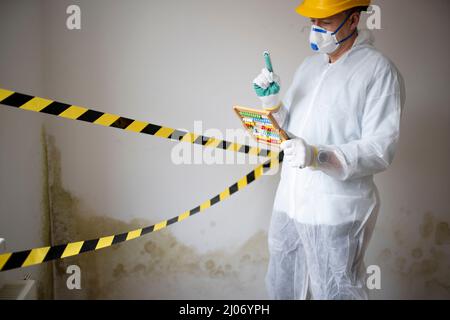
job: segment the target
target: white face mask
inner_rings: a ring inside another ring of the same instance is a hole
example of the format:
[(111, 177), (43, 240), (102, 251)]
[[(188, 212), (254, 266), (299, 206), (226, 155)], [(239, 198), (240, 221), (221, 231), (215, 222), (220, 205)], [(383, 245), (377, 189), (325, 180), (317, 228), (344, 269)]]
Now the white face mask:
[(313, 51), (328, 54), (333, 52), (338, 49), (341, 43), (349, 39), (357, 31), (352, 32), (350, 35), (339, 41), (337, 40), (336, 35), (348, 19), (350, 16), (349, 14), (346, 18), (334, 32), (329, 31), (323, 28), (316, 25), (311, 25), (310, 38), (310, 44)]

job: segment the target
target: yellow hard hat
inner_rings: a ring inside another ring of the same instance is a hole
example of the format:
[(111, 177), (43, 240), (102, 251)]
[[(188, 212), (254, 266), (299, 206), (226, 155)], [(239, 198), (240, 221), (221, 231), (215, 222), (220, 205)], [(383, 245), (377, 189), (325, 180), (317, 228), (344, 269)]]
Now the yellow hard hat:
[(369, 6), (371, 1), (369, 0), (305, 0), (297, 7), (296, 12), (301, 15), (310, 18), (324, 18), (329, 17), (344, 11), (355, 7), (364, 6)]

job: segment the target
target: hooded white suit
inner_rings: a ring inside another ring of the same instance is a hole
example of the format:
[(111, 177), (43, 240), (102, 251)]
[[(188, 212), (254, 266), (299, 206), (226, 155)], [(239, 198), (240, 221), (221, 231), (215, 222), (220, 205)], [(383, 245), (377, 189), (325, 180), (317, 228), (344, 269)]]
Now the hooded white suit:
[(270, 297), (284, 299), (305, 298), (308, 286), (314, 299), (366, 299), (363, 257), (375, 223), (379, 205), (378, 192), (372, 175), (386, 170), (393, 160), (399, 137), (401, 113), (405, 98), (403, 79), (393, 63), (373, 47), (369, 31), (360, 31), (351, 49), (331, 65), (327, 54), (319, 54), (306, 58), (296, 72), (292, 84), (284, 97), (282, 107), (276, 114), (277, 120), (291, 137), (301, 137), (308, 143), (333, 154), (338, 163), (332, 166), (326, 164), (298, 170), (283, 163), (280, 182), (277, 190), (269, 236), (269, 247), (271, 255), (266, 281)]

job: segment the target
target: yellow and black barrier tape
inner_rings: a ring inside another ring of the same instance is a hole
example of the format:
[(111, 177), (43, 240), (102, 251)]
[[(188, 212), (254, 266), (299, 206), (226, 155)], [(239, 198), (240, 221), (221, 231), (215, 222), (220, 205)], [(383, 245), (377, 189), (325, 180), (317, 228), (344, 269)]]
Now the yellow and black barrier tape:
[(283, 151), (276, 156), (257, 167), (238, 181), (217, 195), (209, 199), (200, 205), (173, 218), (165, 220), (153, 225), (123, 233), (90, 240), (80, 241), (57, 245), (37, 248), (22, 251), (0, 254), (0, 272), (13, 269), (27, 267), (58, 259), (62, 259), (75, 256), (87, 252), (94, 251), (113, 246), (113, 245), (132, 240), (165, 228), (174, 223), (180, 222), (221, 202), (263, 176), (265, 172), (278, 166), (283, 160)]
[(82, 121), (103, 126), (116, 128), (159, 137), (177, 141), (181, 141), (201, 145), (205, 147), (215, 148), (252, 155), (263, 157), (269, 157), (273, 154), (277, 154), (278, 152), (255, 146), (254, 147), (226, 141), (212, 137), (208, 137), (201, 135), (146, 122), (106, 113), (83, 107), (64, 103), (12, 91), (0, 88), (0, 104), (25, 110), (57, 116), (63, 118)]

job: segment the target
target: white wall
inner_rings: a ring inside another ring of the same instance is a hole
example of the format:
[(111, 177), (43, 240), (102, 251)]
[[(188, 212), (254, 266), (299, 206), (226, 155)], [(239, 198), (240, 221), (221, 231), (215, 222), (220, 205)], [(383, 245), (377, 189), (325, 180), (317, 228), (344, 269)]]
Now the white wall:
[[(407, 94), (406, 107), (402, 125), (401, 140), (396, 159), (390, 170), (378, 176), (376, 180), (381, 189), (382, 207), (374, 237), (368, 254), (367, 263), (376, 263), (382, 267), (383, 283), (381, 292), (374, 292), (374, 297), (383, 298), (450, 298), (450, 236), (448, 225), (450, 220), (449, 211), (450, 171), (448, 164), (450, 159), (449, 140), (450, 136), (449, 115), (449, 92), (446, 84), (450, 75), (450, 65), (448, 61), (449, 45), (441, 42), (441, 34), (433, 30), (449, 30), (449, 22), (450, 2), (435, 0), (425, 3), (420, 1), (381, 1), (383, 29), (376, 34), (376, 45), (396, 63), (405, 78)], [(428, 23), (427, 17), (431, 17), (432, 23)]]
[[(15, 251), (48, 244), (48, 225), (46, 218), (45, 202), (43, 202), (44, 174), (41, 135), (42, 126), (45, 116), (35, 115), (7, 107), (0, 107), (0, 237), (6, 238), (6, 251)], [(42, 21), (43, 17), (41, 3), (37, 1), (11, 1), (1, 0), (0, 5), (0, 36), (1, 40), (0, 55), (0, 87), (15, 91), (24, 92), (34, 95), (44, 95), (43, 86)], [(0, 288), (5, 281), (22, 278), (29, 273), (35, 279), (42, 281), (39, 285), (41, 289), (40, 298), (51, 298), (51, 288), (48, 276), (48, 266), (39, 266), (26, 269), (9, 271), (0, 274)]]
[[(1, 55), (1, 84), (9, 89), (40, 95), (39, 84), (45, 97), (151, 122), (192, 131), (195, 120), (203, 120), (203, 129), (216, 128), (222, 131), (241, 127), (230, 108), (235, 104), (258, 106), (250, 83), (263, 66), (261, 52), (270, 49), (276, 71), (282, 78), (282, 93), (286, 90), (296, 68), (310, 52), (307, 43), (308, 32), (301, 29), (309, 23), (294, 12), (297, 1), (99, 1), (54, 1), (42, 1), (42, 39), (31, 35), (40, 31), (38, 26), (15, 32), (30, 37), (35, 46), (42, 49), (42, 60)], [(432, 48), (433, 44), (443, 45), (438, 34), (430, 33), (424, 22), (431, 19), (437, 30), (448, 30), (448, 2), (435, 0), (427, 2), (400, 1), (377, 1), (382, 10), (382, 30), (375, 31), (376, 46), (395, 62), (404, 76), (407, 88), (407, 101), (400, 146), (393, 166), (376, 179), (381, 192), (382, 206), (377, 226), (367, 257), (367, 264), (379, 264), (382, 269), (382, 290), (372, 292), (372, 298), (449, 298), (449, 259), (448, 221), (449, 161), (448, 92), (445, 87), (450, 72), (446, 54), (449, 46)], [(52, 195), (54, 217), (66, 231), (54, 230), (60, 239), (76, 240), (129, 230), (132, 226), (156, 222), (179, 214), (221, 191), (251, 169), (253, 165), (173, 165), (170, 159), (173, 142), (113, 129), (10, 110), (1, 110), (2, 129), (29, 120), (45, 119), (47, 131), (54, 141), (48, 145), (55, 183)], [(278, 176), (265, 178), (201, 215), (139, 240), (78, 259), (68, 259), (66, 263), (80, 263), (85, 280), (81, 294), (66, 291), (61, 280), (57, 297), (82, 298), (90, 297), (145, 298), (265, 298), (263, 278), (267, 265), (266, 233)], [(19, 164), (2, 158), (1, 173), (29, 185), (38, 199), (40, 186), (31, 187), (38, 178), (30, 178)], [(24, 11), (40, 11), (37, 5), (23, 2), (8, 3), (8, 15), (0, 23), (18, 28), (17, 17)], [(10, 203), (0, 211), (3, 220), (9, 210), (21, 208), (10, 199), (22, 198), (23, 187), (2, 184), (2, 203)], [(82, 30), (70, 31), (65, 28), (66, 6), (79, 3), (82, 11)], [(34, 246), (34, 242), (24, 243), (20, 233), (24, 223), (4, 220), (12, 242), (22, 248)], [(14, 65), (28, 65), (44, 78), (30, 84), (26, 73), (15, 73)], [(2, 148), (18, 148), (3, 132), (1, 140)], [(15, 129), (20, 140), (29, 141), (23, 131)], [(17, 42), (17, 52), (31, 43)], [(37, 210), (29, 216), (36, 219), (42, 214)], [(38, 127), (27, 127), (39, 137)], [(59, 279), (63, 279), (63, 268), (59, 268)]]

